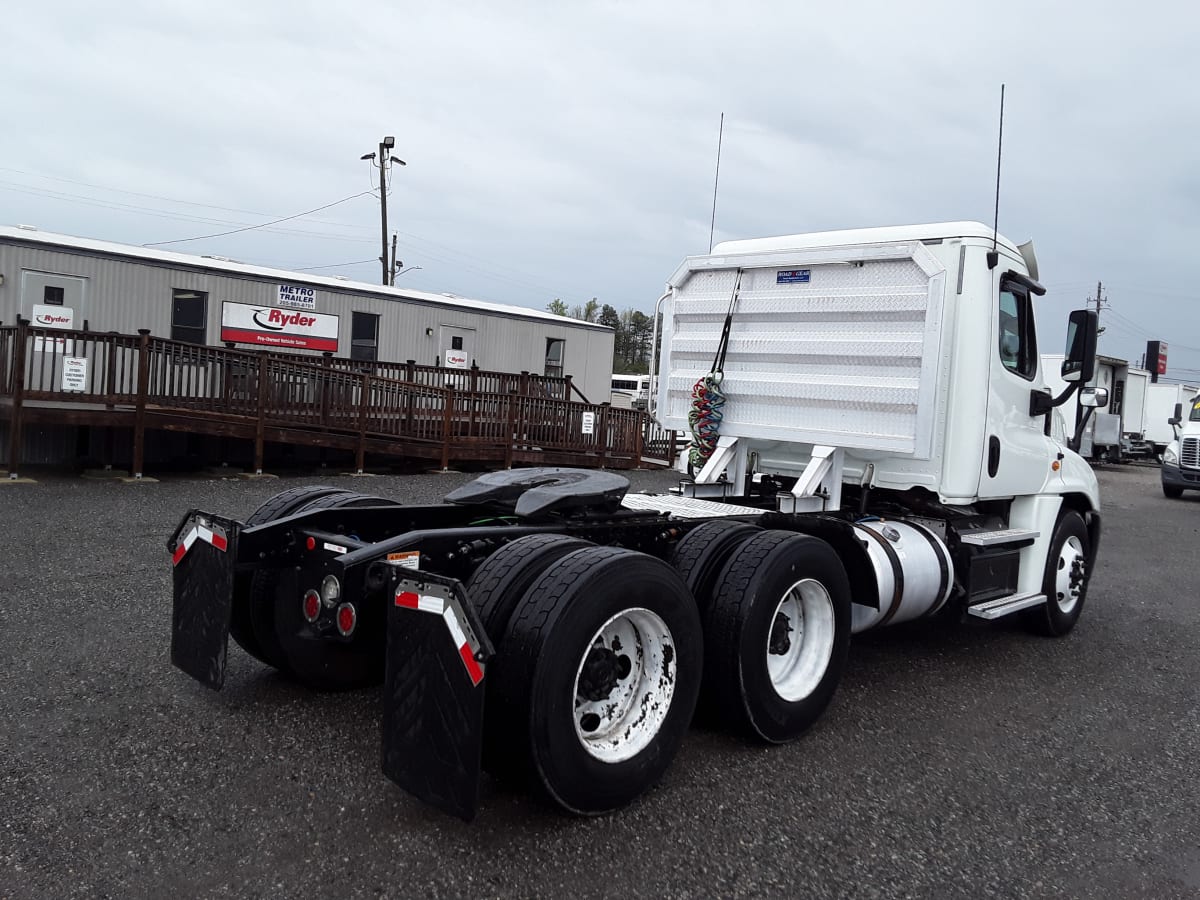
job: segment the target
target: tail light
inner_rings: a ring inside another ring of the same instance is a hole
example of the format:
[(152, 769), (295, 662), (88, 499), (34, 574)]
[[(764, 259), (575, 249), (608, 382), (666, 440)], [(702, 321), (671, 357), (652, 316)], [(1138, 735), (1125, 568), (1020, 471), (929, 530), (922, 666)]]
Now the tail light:
[(340, 605), (337, 610), (336, 615), (336, 623), (338, 631), (342, 636), (347, 637), (351, 635), (355, 629), (357, 617), (356, 610), (353, 604), (347, 602)]
[(315, 590), (310, 589), (303, 595), (302, 610), (304, 616), (307, 622), (312, 623), (318, 619), (321, 611), (321, 598), (319, 593)]

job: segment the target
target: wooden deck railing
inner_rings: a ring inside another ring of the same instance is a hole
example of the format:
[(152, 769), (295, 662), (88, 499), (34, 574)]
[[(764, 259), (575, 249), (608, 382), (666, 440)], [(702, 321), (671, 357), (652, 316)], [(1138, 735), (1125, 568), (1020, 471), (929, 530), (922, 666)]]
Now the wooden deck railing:
[(549, 379), (533, 375), (381, 364), (352, 368), (345, 360), (201, 346), (149, 336), (33, 328), (25, 323), (0, 329), (0, 415), (10, 421), (9, 469), (19, 465), (22, 423), (28, 418), (67, 424), (131, 424), (133, 431), (133, 469), (142, 472), (146, 428), (164, 427), (179, 431), (246, 437), (254, 441), (254, 467), (261, 471), (266, 440), (300, 440), (307, 444), (353, 449), (359, 471), (368, 452), (437, 460), (444, 469), (456, 460), (491, 461), (505, 466), (542, 459), (553, 464), (580, 464), (625, 468), (674, 462), (675, 433), (663, 431), (641, 411), (571, 401), (571, 379)]

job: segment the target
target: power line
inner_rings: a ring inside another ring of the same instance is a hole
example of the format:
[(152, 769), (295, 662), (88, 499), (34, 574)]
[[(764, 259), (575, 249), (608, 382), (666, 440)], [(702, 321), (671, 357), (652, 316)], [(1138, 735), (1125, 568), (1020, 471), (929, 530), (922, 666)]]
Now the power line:
[(345, 267), (377, 262), (377, 259), (369, 259), (350, 262), (304, 267), (295, 267), (294, 271), (312, 271), (322, 269)]
[[(8, 182), (0, 180), (0, 189), (77, 204), (172, 220), (198, 222), (207, 224), (240, 226), (222, 233), (174, 241), (142, 244), (146, 247), (197, 240), (258, 229), (277, 234), (361, 244), (375, 243), (371, 239), (292, 228), (273, 228), (272, 224), (304, 217), (306, 212), (257, 225), (154, 208)], [(530, 291), (568, 298), (578, 292), (554, 287), (540, 282), (533, 273), (464, 253), (450, 246), (403, 231), (397, 233), (407, 239), (404, 244), (416, 254)], [(4, 171), (138, 197), (249, 215), (265, 216), (269, 214), (108, 187), (0, 166), (0, 171)], [(375, 230), (363, 225), (316, 219), (312, 223), (365, 232)], [(371, 179), (372, 190), (354, 196), (373, 195), (377, 189)], [(436, 255), (424, 247), (438, 248), (443, 255)]]
[(332, 202), (311, 210), (278, 219), (258, 225), (253, 225), (218, 233), (209, 234), (191, 238), (145, 243), (141, 246), (148, 247), (196, 241), (239, 233), (278, 224), (312, 214), (369, 194), (369, 190)]

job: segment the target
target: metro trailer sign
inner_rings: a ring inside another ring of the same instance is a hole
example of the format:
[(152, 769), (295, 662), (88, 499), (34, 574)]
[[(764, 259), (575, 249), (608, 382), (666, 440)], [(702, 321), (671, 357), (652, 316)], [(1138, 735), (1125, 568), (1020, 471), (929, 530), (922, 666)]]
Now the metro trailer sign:
[(305, 349), (336, 352), (338, 348), (339, 316), (271, 307), (263, 307), (225, 301), (222, 305), (222, 319), (221, 338), (223, 342), (244, 343), (290, 349)]

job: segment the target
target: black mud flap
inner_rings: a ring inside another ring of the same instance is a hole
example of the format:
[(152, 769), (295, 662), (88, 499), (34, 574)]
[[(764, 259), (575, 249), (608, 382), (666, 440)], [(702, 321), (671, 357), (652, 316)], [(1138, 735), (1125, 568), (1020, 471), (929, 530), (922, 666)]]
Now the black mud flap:
[(418, 572), (399, 574), (388, 611), (386, 671), (383, 704), (382, 767), (386, 776), (413, 795), (443, 811), (469, 821), (475, 817), (478, 805), (486, 665), (494, 652), (461, 583), (456, 579)]
[(241, 525), (235, 521), (192, 510), (182, 521), (168, 542), (173, 566), (173, 606), (171, 648), (171, 660), (174, 665), (210, 688), (219, 690), (223, 685), (233, 596), (237, 538)]

